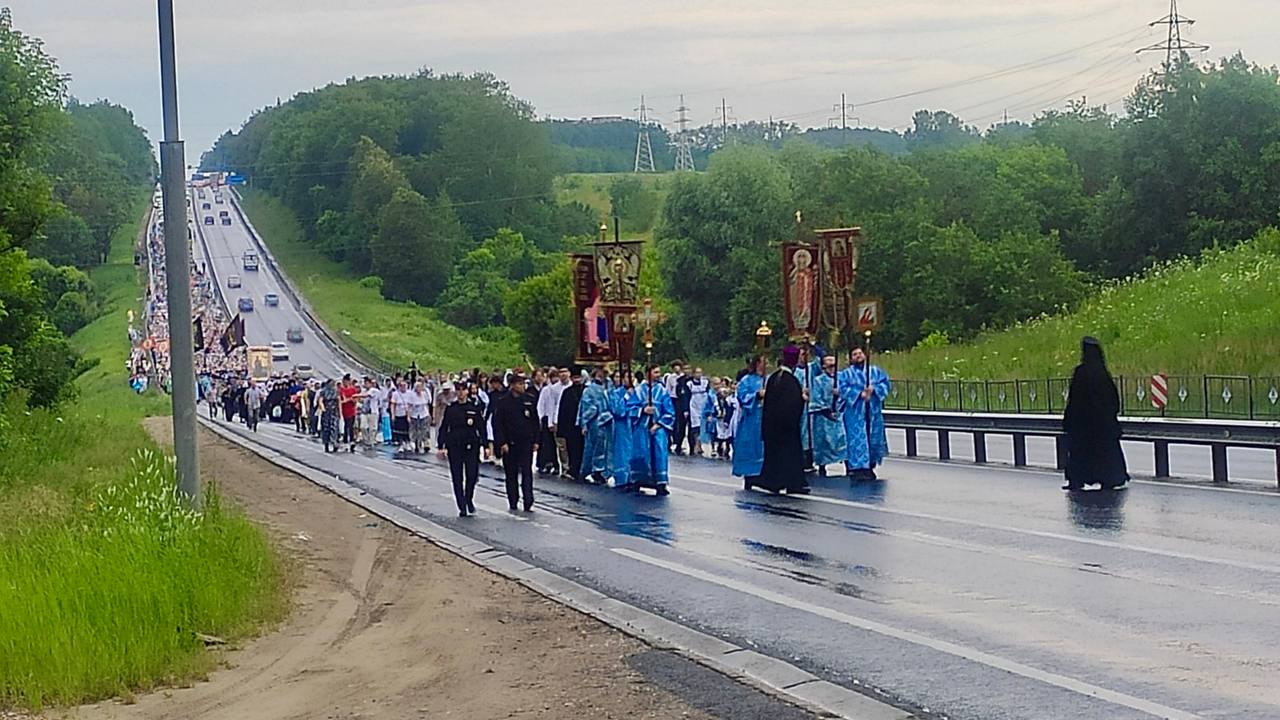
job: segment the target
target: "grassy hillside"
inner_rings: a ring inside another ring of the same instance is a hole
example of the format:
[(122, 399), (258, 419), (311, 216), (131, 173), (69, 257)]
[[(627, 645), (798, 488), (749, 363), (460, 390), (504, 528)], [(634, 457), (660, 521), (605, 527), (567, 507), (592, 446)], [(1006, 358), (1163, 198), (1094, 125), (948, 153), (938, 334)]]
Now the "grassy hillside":
[(919, 379), (999, 379), (1061, 377), (1069, 375), (1077, 360), (1080, 337), (1091, 334), (1101, 340), (1113, 373), (1139, 375), (1152, 373), (1201, 374), (1280, 375), (1280, 231), (1272, 229), (1233, 249), (1208, 253), (1200, 260), (1181, 260), (1155, 269), (1140, 277), (1109, 287), (1072, 313), (1038, 319), (1008, 330), (982, 335), (972, 342), (880, 356), (880, 362), (896, 377)]
[[(652, 194), (651, 198), (654, 214), (647, 227), (640, 228), (630, 227), (624, 219), (622, 231), (624, 236), (630, 238), (652, 239), (652, 225), (667, 195), (673, 173), (645, 174), (623, 173), (571, 173), (556, 177), (555, 186), (556, 200), (561, 203), (578, 202), (590, 207), (600, 218), (609, 218), (611, 214), (610, 186), (617, 178), (637, 178), (644, 189)], [(612, 219), (607, 222), (612, 226)]]
[(277, 200), (261, 192), (247, 191), (244, 195), (244, 209), (282, 267), (329, 330), (353, 340), (379, 358), (400, 367), (407, 367), (415, 360), (420, 368), (456, 370), (463, 367), (507, 365), (521, 357), (513, 333), (494, 332), (491, 337), (483, 337), (442, 322), (434, 309), (386, 300), (376, 288), (364, 286), (344, 265), (332, 261), (304, 242), (301, 227), (292, 212)]
[(140, 306), (140, 285), (131, 250), (137, 226), (129, 226), (116, 235), (108, 262), (91, 273), (106, 312), (71, 338), (77, 350), (96, 365), (78, 380), (79, 400), (53, 410), (14, 411), (0, 456), (0, 621), (0, 711), (9, 706), (36, 708), (52, 704), (72, 704), (201, 677), (216, 664), (195, 633), (238, 639), (283, 616), (287, 603), (277, 560), (264, 534), (235, 510), (222, 507), (215, 492), (208, 493), (205, 513), (191, 516), (175, 496), (172, 469), (141, 425), (143, 417), (168, 413), (169, 398), (155, 389), (139, 397), (127, 387), (127, 312)]

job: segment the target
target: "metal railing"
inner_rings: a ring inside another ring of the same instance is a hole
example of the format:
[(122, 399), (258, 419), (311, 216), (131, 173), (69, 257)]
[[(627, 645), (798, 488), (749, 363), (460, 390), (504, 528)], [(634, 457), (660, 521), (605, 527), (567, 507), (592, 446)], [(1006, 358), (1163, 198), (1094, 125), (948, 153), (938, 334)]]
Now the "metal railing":
[[(1122, 415), (1133, 417), (1153, 417), (1243, 420), (1280, 420), (1280, 376), (1251, 377), (1228, 375), (1170, 375), (1168, 379), (1168, 394), (1166, 406), (1158, 409), (1151, 401), (1150, 377), (1118, 376), (1116, 381), (1121, 397)], [(1050, 378), (1037, 380), (972, 381), (962, 380), (895, 380), (884, 407), (894, 410), (973, 413), (1062, 414), (1069, 397), (1070, 378)]]
[[(1056, 469), (1063, 470), (1067, 461), (1061, 415), (1047, 414), (885, 409), (886, 426), (905, 430), (906, 440), (905, 454), (909, 457), (918, 457), (918, 432), (923, 431), (936, 433), (938, 458), (944, 461), (951, 460), (951, 439), (954, 434), (966, 434), (971, 437), (975, 463), (987, 463), (987, 435), (1011, 436), (1013, 448), (1013, 465), (1027, 466), (1027, 437), (1051, 437), (1055, 441)], [(1229, 481), (1228, 447), (1274, 450), (1276, 461), (1276, 481), (1280, 487), (1280, 422), (1226, 419), (1137, 417), (1120, 417), (1122, 440), (1150, 442), (1153, 446), (1155, 475), (1160, 478), (1170, 477), (1169, 445), (1196, 445), (1209, 447), (1211, 451), (1212, 478), (1217, 484)]]

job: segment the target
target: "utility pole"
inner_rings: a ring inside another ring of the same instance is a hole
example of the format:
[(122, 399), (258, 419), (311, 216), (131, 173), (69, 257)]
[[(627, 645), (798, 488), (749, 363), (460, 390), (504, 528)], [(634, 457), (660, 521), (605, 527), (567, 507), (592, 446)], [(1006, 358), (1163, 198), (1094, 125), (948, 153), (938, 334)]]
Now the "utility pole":
[(675, 172), (695, 170), (691, 152), (690, 143), (687, 131), (689, 121), (687, 115), (689, 108), (685, 105), (684, 96), (680, 94), (680, 105), (677, 109), (679, 116), (677, 121), (678, 125), (678, 132), (676, 144)]
[[(828, 127), (836, 127), (835, 123), (839, 123), (838, 127), (843, 131), (848, 131), (848, 111), (854, 109), (854, 106), (846, 102), (846, 93), (841, 93), (840, 103), (833, 106), (833, 111), (838, 112), (838, 117), (829, 118)], [(861, 120), (855, 116), (852, 120), (856, 123)]]
[(197, 450), (193, 327), (191, 295), (191, 259), (188, 230), (185, 177), (185, 152), (179, 129), (173, 10), (173, 0), (158, 0), (158, 9), (164, 138), (160, 145), (161, 176), (165, 230), (164, 234), (169, 330), (172, 413), (178, 489), (192, 506), (198, 508), (202, 501)]
[(1183, 40), (1181, 28), (1184, 24), (1189, 27), (1195, 24), (1195, 20), (1181, 15), (1178, 10), (1177, 0), (1170, 0), (1169, 14), (1148, 24), (1151, 28), (1160, 25), (1167, 25), (1167, 41), (1141, 48), (1135, 52), (1140, 53), (1162, 50), (1166, 52), (1165, 69), (1166, 74), (1174, 67), (1175, 61), (1181, 62), (1184, 57), (1188, 57), (1187, 50), (1207, 51), (1210, 46)]
[(639, 127), (636, 150), (634, 168), (635, 173), (647, 172), (652, 173), (656, 171), (648, 129), (648, 109), (642, 94), (640, 105), (637, 109)]
[(726, 105), (726, 101), (723, 97), (720, 110), (722, 125), (722, 147), (727, 147), (728, 143), (728, 131), (729, 117), (728, 112), (730, 108)]

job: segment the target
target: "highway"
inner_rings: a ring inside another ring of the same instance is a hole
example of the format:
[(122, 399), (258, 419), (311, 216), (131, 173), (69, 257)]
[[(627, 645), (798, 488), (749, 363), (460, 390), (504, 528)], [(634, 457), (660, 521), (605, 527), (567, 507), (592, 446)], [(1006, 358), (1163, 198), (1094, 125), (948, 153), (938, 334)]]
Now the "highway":
[[(197, 265), (204, 262), (218, 284), (234, 315), (238, 298), (247, 297), (253, 299), (254, 311), (241, 313), (245, 323), (245, 338), (248, 345), (268, 345), (274, 341), (285, 342), (289, 327), (303, 328), (303, 343), (289, 343), (290, 361), (273, 363), (278, 368), (287, 372), (297, 364), (310, 364), (319, 376), (332, 377), (352, 369), (350, 364), (339, 359), (324, 345), (263, 258), (256, 272), (242, 268), (243, 254), (246, 250), (257, 250), (251, 234), (234, 205), (234, 199), (230, 191), (224, 189), (221, 193), (224, 203), (216, 204), (212, 188), (203, 190), (205, 197), (199, 197), (195, 188), (190, 191), (197, 235), (193, 244), (193, 256)], [(264, 299), (269, 292), (280, 296), (280, 304), (274, 308), (267, 305)], [(219, 210), (228, 210), (232, 225), (222, 225)], [(241, 288), (228, 288), (228, 278), (237, 276), (241, 282)], [(204, 216), (213, 216), (214, 225), (204, 224)], [(203, 209), (203, 203), (210, 203), (210, 210)]]
[[(991, 720), (1190, 718), (1274, 719), (1280, 717), (1280, 563), (1280, 495), (1271, 490), (1144, 482), (1118, 493), (1064, 494), (1059, 474), (1039, 470), (891, 458), (876, 483), (853, 484), (841, 477), (815, 479), (814, 495), (795, 498), (744, 491), (721, 462), (673, 458), (671, 497), (621, 495), (609, 489), (541, 477), (535, 512), (509, 514), (496, 468), (485, 467), (474, 518), (458, 519), (445, 469), (435, 458), (397, 457), (386, 451), (325, 455), (316, 443), (280, 425), (263, 424), (256, 435), (233, 423), (227, 427), (295, 460), (531, 563), (678, 622), (789, 662), (832, 682), (885, 699), (922, 717)], [(239, 256), (252, 240), (237, 217), (231, 227), (201, 225), (219, 282), (234, 271), (258, 304), (267, 290), (280, 292), (281, 306), (248, 313), (246, 329), (253, 344), (283, 337), (283, 329), (304, 319), (265, 266), (255, 274), (239, 270)], [(344, 367), (309, 331), (295, 358), (328, 373)]]

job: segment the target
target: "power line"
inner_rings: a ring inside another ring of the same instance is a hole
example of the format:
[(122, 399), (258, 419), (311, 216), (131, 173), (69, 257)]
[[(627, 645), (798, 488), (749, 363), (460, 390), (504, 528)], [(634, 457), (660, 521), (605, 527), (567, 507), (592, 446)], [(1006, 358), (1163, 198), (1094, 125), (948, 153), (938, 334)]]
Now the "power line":
[(1187, 50), (1207, 51), (1210, 46), (1184, 40), (1182, 36), (1182, 25), (1193, 26), (1196, 20), (1178, 14), (1177, 0), (1170, 0), (1170, 9), (1167, 15), (1150, 23), (1150, 27), (1161, 25), (1167, 25), (1167, 39), (1162, 43), (1158, 43), (1138, 49), (1136, 53), (1164, 50), (1167, 54), (1164, 66), (1166, 72), (1170, 71), (1174, 66), (1175, 59), (1180, 62), (1185, 58), (1189, 57)]
[(641, 94), (641, 102), (637, 109), (639, 125), (635, 157), (634, 172), (639, 173), (643, 172), (652, 173), (656, 171), (648, 129), (648, 108), (645, 103), (645, 97)]

